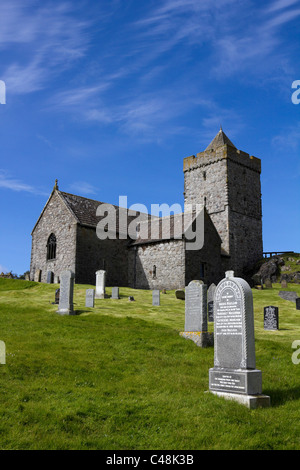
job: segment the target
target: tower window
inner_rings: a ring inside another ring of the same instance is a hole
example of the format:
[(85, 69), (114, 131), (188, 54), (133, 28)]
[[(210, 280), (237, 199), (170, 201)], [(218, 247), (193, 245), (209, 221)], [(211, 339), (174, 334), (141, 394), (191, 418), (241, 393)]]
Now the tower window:
[(56, 238), (54, 234), (53, 233), (49, 236), (47, 244), (47, 260), (54, 260), (56, 257)]
[(156, 279), (156, 274), (157, 270), (156, 269), (156, 265), (153, 265), (152, 278), (155, 279)]

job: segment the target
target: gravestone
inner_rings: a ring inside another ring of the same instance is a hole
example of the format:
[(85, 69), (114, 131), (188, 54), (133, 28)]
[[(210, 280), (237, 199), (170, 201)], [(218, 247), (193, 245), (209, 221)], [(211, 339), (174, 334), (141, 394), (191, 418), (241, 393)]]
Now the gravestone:
[(270, 279), (266, 279), (265, 282), (265, 287), (268, 288), (272, 288), (272, 283)]
[(296, 300), (296, 309), (299, 310), (300, 310), (300, 298), (299, 296)]
[(60, 315), (74, 315), (73, 305), (73, 301), (74, 281), (75, 277), (74, 273), (68, 270), (61, 273), (60, 292), (59, 307), (57, 311)]
[(287, 288), (288, 286), (288, 284), (286, 280), (282, 280), (281, 285), (282, 288)]
[(55, 304), (59, 304), (60, 293), (60, 289), (56, 289), (55, 292)]
[(160, 306), (160, 290), (153, 290), (152, 293), (152, 305), (155, 306)]
[(185, 331), (190, 331), (197, 332), (201, 331), (206, 332), (207, 330), (207, 286), (203, 284), (198, 283), (198, 281), (191, 281), (185, 290)]
[(128, 299), (128, 301), (133, 302), (131, 301), (135, 301), (134, 297), (133, 296), (129, 296)]
[(213, 282), (208, 289), (207, 294), (207, 300), (208, 316), (208, 320), (209, 322), (213, 322), (214, 320), (214, 315), (213, 311), (214, 307), (214, 295), (216, 288), (216, 286)]
[(105, 297), (105, 287), (106, 275), (106, 271), (104, 270), (100, 270), (96, 272), (96, 287), (95, 298), (98, 299), (104, 299)]
[(6, 364), (6, 346), (4, 341), (0, 341), (0, 364)]
[(41, 282), (41, 270), (39, 269), (35, 271), (34, 277), (34, 281), (37, 282)]
[(281, 291), (277, 294), (283, 299), (289, 301), (296, 302), (297, 297), (298, 299), (298, 294), (296, 292), (292, 291)]
[(207, 331), (207, 286), (201, 281), (194, 280), (189, 283), (185, 290), (185, 328), (184, 332), (180, 332), (180, 335), (185, 338), (194, 341), (197, 346), (202, 347), (208, 347), (213, 345), (213, 334)]
[(119, 287), (113, 287), (112, 290), (112, 294), (111, 298), (114, 299), (120, 299), (119, 294)]
[(53, 283), (54, 275), (52, 271), (48, 271), (47, 274), (47, 283)]
[(85, 306), (89, 308), (94, 308), (95, 290), (93, 289), (86, 289), (86, 295)]
[(176, 291), (175, 289), (175, 294), (176, 298), (181, 300), (185, 300), (185, 291), (182, 289), (177, 289)]
[(278, 330), (279, 328), (279, 320), (278, 307), (270, 306), (266, 306), (268, 307), (264, 307), (264, 329), (267, 330)]
[(256, 368), (254, 333), (253, 299), (251, 288), (244, 279), (234, 277), (234, 271), (226, 271), (226, 277), (217, 286), (215, 294), (214, 342), (215, 346), (214, 357), (214, 368), (209, 370), (209, 388), (212, 392), (225, 398), (235, 400), (251, 408), (255, 408), (270, 405), (270, 397), (262, 395), (262, 372)]
[(54, 275), (54, 284), (58, 284), (59, 282), (59, 276), (58, 275)]

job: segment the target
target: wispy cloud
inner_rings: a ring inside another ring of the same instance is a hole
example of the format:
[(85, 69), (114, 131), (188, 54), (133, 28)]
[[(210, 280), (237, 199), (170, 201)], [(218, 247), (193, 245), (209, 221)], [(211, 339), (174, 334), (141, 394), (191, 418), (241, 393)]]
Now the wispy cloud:
[(6, 68), (2, 73), (10, 93), (26, 94), (42, 89), (48, 84), (50, 79), (69, 67), (74, 61), (83, 57), (87, 51), (89, 40), (87, 29), (91, 25), (91, 21), (84, 21), (79, 19), (73, 13), (74, 7), (70, 2), (48, 3), (39, 6), (33, 1), (23, 2), (15, 0), (1, 4), (0, 29), (0, 49), (10, 51), (14, 46), (14, 60), (11, 64), (6, 60)]
[(17, 179), (12, 178), (5, 170), (1, 169), (0, 170), (0, 188), (7, 189), (18, 192), (24, 192), (31, 193), (33, 194), (46, 196), (48, 193), (37, 188), (33, 186), (27, 184)]
[(75, 182), (69, 186), (71, 191), (75, 191), (76, 194), (95, 195), (97, 192), (97, 188), (94, 187), (94, 186), (87, 182), (83, 181), (78, 181), (76, 182)]

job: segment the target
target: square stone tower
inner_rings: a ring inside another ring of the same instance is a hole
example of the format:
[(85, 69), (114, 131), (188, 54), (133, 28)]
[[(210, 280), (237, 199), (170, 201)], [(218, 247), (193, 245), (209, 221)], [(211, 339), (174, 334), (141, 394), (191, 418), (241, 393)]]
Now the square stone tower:
[(208, 213), (216, 228), (222, 240), (223, 270), (229, 269), (234, 270), (237, 276), (244, 276), (251, 267), (263, 256), (262, 229), (261, 186), (260, 180), (261, 168), (261, 160), (237, 149), (221, 128), (219, 132), (207, 148), (195, 156), (191, 156), (184, 159), (184, 192), (185, 204), (204, 204)]

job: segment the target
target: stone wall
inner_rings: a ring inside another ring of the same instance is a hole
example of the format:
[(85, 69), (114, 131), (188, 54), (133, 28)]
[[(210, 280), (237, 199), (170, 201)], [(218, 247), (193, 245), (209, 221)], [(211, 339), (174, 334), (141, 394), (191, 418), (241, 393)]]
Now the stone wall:
[(77, 233), (76, 254), (76, 282), (95, 285), (96, 278), (95, 272), (102, 269), (106, 270), (106, 286), (128, 286), (128, 248), (127, 250), (128, 240), (111, 239), (101, 240), (97, 237), (96, 228), (87, 227), (78, 225)]
[(221, 240), (214, 226), (207, 213), (205, 211), (204, 222), (204, 244), (202, 249), (198, 250), (186, 250), (185, 255), (185, 283), (186, 287), (192, 280), (203, 280), (203, 282), (209, 286), (212, 282), (216, 284), (224, 277), (224, 274), (221, 256)]
[(173, 289), (180, 288), (185, 286), (185, 259), (184, 240), (170, 240), (168, 241), (136, 245), (131, 247), (129, 251), (129, 259), (128, 270), (129, 286), (138, 289)]
[[(35, 280), (36, 273), (41, 269), (41, 282), (47, 282), (47, 272), (52, 271), (54, 276), (59, 276), (65, 270), (69, 269), (75, 272), (76, 229), (77, 227), (76, 221), (56, 191), (50, 197), (49, 201), (45, 208), (43, 213), (34, 229), (32, 233), (32, 246), (31, 257), (30, 280)], [(51, 233), (55, 234), (57, 243), (55, 260), (51, 260), (47, 261), (47, 242)]]

